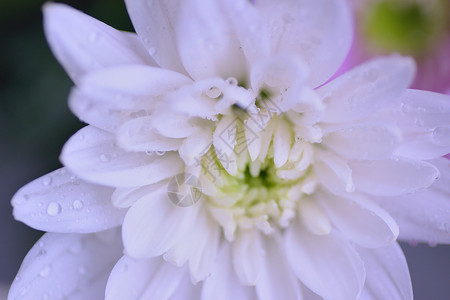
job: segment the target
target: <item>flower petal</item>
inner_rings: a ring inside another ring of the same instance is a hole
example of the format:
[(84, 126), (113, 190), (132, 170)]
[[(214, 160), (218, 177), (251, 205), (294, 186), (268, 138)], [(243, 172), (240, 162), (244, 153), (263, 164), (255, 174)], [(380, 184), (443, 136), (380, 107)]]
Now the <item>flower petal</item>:
[(259, 230), (251, 229), (249, 230), (241, 230), (233, 242), (232, 253), (233, 258), (232, 261), (234, 269), (241, 283), (245, 285), (255, 285), (258, 281), (261, 271), (261, 255), (263, 255), (263, 251), (261, 238)]
[(140, 64), (155, 65), (155, 63), (138, 39), (132, 34), (120, 32), (97, 20), (81, 12), (66, 5), (57, 3), (46, 3), (43, 8), (44, 20), (44, 29), (49, 44), (54, 54), (72, 79), (77, 83), (80, 76), (88, 72), (110, 66), (114, 66), (124, 64)]
[(347, 161), (336, 155), (330, 152), (317, 151), (316, 159), (319, 160), (314, 163), (314, 171), (317, 176), (323, 185), (333, 192), (338, 194), (345, 191), (350, 192), (354, 190), (352, 175), (352, 171), (347, 162)]
[(388, 197), (378, 197), (376, 198), (380, 205), (390, 213), (394, 217), (400, 228), (400, 239), (408, 241), (417, 241), (433, 243), (441, 243), (450, 244), (450, 224), (448, 216), (450, 212), (450, 161), (445, 158), (440, 158), (430, 162), (438, 168), (441, 174), (439, 178), (435, 180), (431, 186), (424, 190), (420, 190), (408, 195), (398, 196), (394, 198)]
[(394, 245), (376, 249), (370, 249), (358, 248), (358, 252), (363, 260), (366, 271), (366, 282), (360, 299), (371, 300), (385, 299), (412, 300), (413, 296), (411, 281), (407, 264), (405, 257), (399, 245), (396, 242)]
[(150, 117), (139, 117), (131, 120), (122, 125), (117, 132), (117, 144), (123, 149), (127, 151), (139, 152), (152, 151), (169, 151), (178, 150), (184, 140), (180, 139), (168, 138), (163, 136), (157, 132)]
[(185, 73), (184, 69), (179, 58), (175, 41), (175, 35), (174, 28), (179, 9), (182, 1), (178, 0), (163, 1), (153, 0), (148, 1), (134, 0), (126, 0), (125, 2), (129, 16), (137, 33), (141, 38), (149, 53), (162, 68), (173, 70), (183, 73)]
[(325, 122), (335, 123), (346, 122), (364, 118), (391, 103), (393, 99), (399, 96), (403, 90), (407, 88), (412, 81), (415, 71), (415, 66), (414, 62), (411, 58), (396, 56), (390, 56), (390, 57), (374, 59), (361, 65), (319, 88), (317, 91), (324, 101), (326, 108), (321, 121)]
[(141, 258), (158, 256), (163, 254), (176, 244), (178, 240), (182, 237), (185, 231), (189, 229), (197, 215), (198, 206), (182, 207), (175, 206), (170, 200), (166, 188), (162, 188), (152, 193), (150, 193), (140, 199), (131, 207), (125, 217), (122, 229), (123, 241), (126, 253), (131, 256)]
[(88, 73), (80, 78), (78, 86), (83, 92), (91, 97), (98, 102), (112, 108), (129, 109), (148, 109), (152, 108), (155, 97), (161, 96), (166, 94), (192, 82), (188, 77), (177, 72), (155, 67), (143, 65), (120, 65)]
[(273, 135), (273, 141), (274, 163), (276, 168), (282, 167), (287, 161), (289, 157), (289, 154), (292, 143), (293, 138), (291, 129), (288, 123), (281, 119), (277, 121), (276, 126)]
[(117, 147), (113, 135), (91, 126), (86, 126), (69, 139), (65, 145), (62, 152), (61, 157), (62, 162), (73, 172), (82, 179), (105, 185), (117, 187), (130, 187), (151, 184), (175, 175), (181, 172), (182, 168), (182, 162), (175, 153), (170, 152), (161, 156), (142, 153), (126, 152)]
[(183, 143), (179, 149), (179, 153), (181, 157), (187, 165), (191, 165), (195, 163), (197, 164), (201, 164), (201, 156), (207, 153), (212, 143), (213, 135), (211, 130), (200, 130), (185, 139)]
[(260, 300), (292, 299), (302, 300), (300, 285), (287, 260), (285, 254), (282, 241), (280, 236), (277, 234), (272, 237), (270, 236), (265, 237), (264, 242), (265, 256), (262, 262), (261, 275), (256, 286), (256, 291)]
[(346, 158), (353, 159), (375, 159), (373, 160), (389, 158), (394, 152), (397, 147), (400, 143), (401, 136), (399, 131), (396, 128), (379, 124), (357, 124), (352, 126), (344, 127), (330, 133), (323, 138), (323, 143), (334, 151)]
[(350, 161), (349, 165), (352, 170), (353, 179), (356, 189), (372, 195), (383, 196), (395, 196), (413, 192), (413, 191), (430, 186), (439, 175), (438, 169), (428, 162), (411, 160), (404, 158), (396, 158), (392, 159), (371, 161)]
[(226, 242), (222, 244), (220, 253), (213, 268), (211, 276), (205, 279), (202, 291), (202, 300), (218, 300), (241, 299), (255, 299), (256, 297), (254, 289), (245, 285), (241, 284), (236, 274), (233, 269), (231, 261), (231, 252), (230, 245)]
[(110, 107), (104, 103), (98, 103), (93, 97), (86, 94), (78, 88), (73, 88), (69, 96), (68, 104), (71, 111), (75, 115), (83, 122), (109, 132), (114, 133), (121, 124), (134, 117), (135, 114), (147, 114), (147, 112), (143, 110), (128, 110), (113, 108)]
[(267, 29), (265, 26), (265, 20), (251, 1), (245, 0), (238, 0), (236, 1), (222, 1), (225, 9), (238, 38), (249, 66), (253, 65), (254, 63), (263, 59), (270, 55), (270, 43)]
[(309, 83), (311, 87), (316, 87), (322, 84), (334, 74), (343, 61), (350, 47), (352, 38), (352, 27), (349, 7), (345, 1), (293, 1), (282, 1), (258, 0), (256, 4), (265, 19), (271, 41), (272, 51), (276, 53), (292, 53), (297, 55), (309, 65), (310, 73)]
[(114, 207), (111, 202), (111, 195), (114, 189), (88, 183), (80, 180), (73, 174), (62, 168), (35, 180), (20, 189), (14, 196), (12, 200), (12, 204), (14, 208), (13, 213), (15, 218), (36, 229), (44, 231), (57, 232), (91, 233), (108, 229), (121, 225), (126, 211)]
[(354, 242), (366, 248), (376, 248), (386, 246), (392, 244), (397, 238), (399, 233), (399, 229), (393, 218), (385, 211), (365, 197), (352, 194), (341, 197), (331, 194), (322, 192), (317, 194), (316, 197), (326, 210), (329, 217), (336, 227), (348, 238)]
[(181, 282), (188, 278), (186, 268), (179, 268), (164, 261), (160, 258), (142, 259), (135, 259), (125, 255), (117, 263), (114, 267), (108, 280), (105, 293), (105, 300), (121, 300), (125, 299), (129, 300), (148, 299), (168, 299), (174, 294)]
[(357, 252), (347, 240), (340, 237), (336, 233), (332, 233), (322, 236), (314, 235), (297, 223), (292, 225), (286, 232), (285, 241), (287, 258), (297, 277), (310, 289), (325, 299), (345, 300), (352, 299), (357, 299), (360, 294), (364, 284), (365, 276), (364, 265)]
[(219, 76), (223, 78), (233, 77), (239, 80), (244, 79), (246, 65), (244, 56), (237, 35), (233, 32), (232, 27), (227, 18), (226, 11), (222, 5), (225, 1), (192, 0), (180, 2), (180, 15), (175, 29), (178, 49), (183, 65), (190, 75), (195, 79), (202, 79)]
[(119, 231), (115, 229), (106, 232), (91, 234), (69, 234), (47, 233), (34, 245), (25, 258), (14, 282), (11, 287), (8, 299), (26, 300), (31, 299), (99, 299), (103, 298), (107, 279), (113, 266), (122, 254), (122, 248)]

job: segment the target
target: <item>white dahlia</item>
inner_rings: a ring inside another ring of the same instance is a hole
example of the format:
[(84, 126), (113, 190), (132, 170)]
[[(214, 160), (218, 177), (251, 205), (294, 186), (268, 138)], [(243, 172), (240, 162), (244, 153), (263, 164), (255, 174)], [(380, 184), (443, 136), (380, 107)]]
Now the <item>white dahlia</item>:
[(271, 299), (413, 299), (408, 267), (396, 238), (439, 243), (450, 243), (450, 170), (448, 161), (440, 157), (450, 152), (450, 96), (409, 89), (416, 67), (410, 58), (394, 56), (372, 60), (335, 79), (329, 80), (343, 61), (351, 43), (352, 29), (349, 11), (343, 0), (226, 1), (196, 0), (127, 0), (126, 5), (138, 35), (118, 31), (62, 4), (46, 4), (44, 8), (45, 31), (52, 50), (76, 84), (68, 101), (73, 112), (89, 125), (77, 132), (66, 144), (60, 157), (65, 167), (36, 180), (22, 188), (12, 200), (15, 218), (35, 228), (47, 232), (28, 254), (11, 289), (8, 299)]

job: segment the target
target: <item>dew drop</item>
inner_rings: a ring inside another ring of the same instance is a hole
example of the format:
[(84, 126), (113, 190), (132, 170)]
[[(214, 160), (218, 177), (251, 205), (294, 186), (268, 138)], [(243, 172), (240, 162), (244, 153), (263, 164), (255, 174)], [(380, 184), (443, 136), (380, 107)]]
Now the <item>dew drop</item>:
[(238, 85), (238, 81), (237, 79), (233, 77), (230, 77), (226, 79), (226, 82), (231, 85), (237, 86)]
[(101, 154), (100, 157), (100, 161), (105, 162), (109, 162), (111, 158), (110, 159), (110, 155), (106, 154)]
[(55, 202), (51, 202), (48, 206), (47, 209), (47, 213), (51, 216), (57, 216), (61, 211), (61, 205), (59, 203)]
[(149, 156), (151, 156), (155, 153), (153, 151), (147, 150), (144, 152)]
[(48, 266), (46, 266), (41, 270), (39, 274), (40, 276), (45, 278), (46, 276), (47, 278), (50, 273), (51, 269), (51, 267), (47, 265)]
[(215, 87), (212, 87), (206, 91), (206, 94), (209, 98), (216, 99), (220, 98), (222, 96), (222, 92), (219, 88)]
[(418, 118), (416, 120), (415, 118), (414, 124), (419, 127), (422, 127), (424, 124), (423, 120)]
[(52, 177), (51, 176), (47, 176), (43, 178), (42, 183), (44, 186), (48, 186), (51, 185), (52, 181)]
[(84, 204), (81, 200), (75, 200), (73, 203), (73, 208), (76, 210), (81, 210), (83, 208)]
[(433, 139), (436, 144), (443, 146), (448, 146), (450, 143), (450, 128), (448, 127), (438, 127), (433, 130)]
[(154, 56), (157, 52), (157, 51), (156, 47), (150, 47), (150, 49), (148, 51), (151, 56)]
[(165, 151), (156, 151), (156, 153), (155, 151), (156, 155), (161, 156), (165, 154)]
[(24, 296), (31, 290), (31, 285), (29, 284), (27, 284), (21, 288), (19, 292), (19, 296), (23, 297)]

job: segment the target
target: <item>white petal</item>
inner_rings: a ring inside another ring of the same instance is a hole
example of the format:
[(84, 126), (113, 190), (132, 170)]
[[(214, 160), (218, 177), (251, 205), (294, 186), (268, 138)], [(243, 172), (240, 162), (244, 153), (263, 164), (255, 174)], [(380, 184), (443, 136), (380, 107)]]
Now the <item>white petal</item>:
[(396, 56), (392, 56), (384, 58), (378, 58), (368, 62), (344, 74), (320, 88), (317, 91), (322, 98), (326, 107), (322, 121), (334, 123), (346, 122), (364, 118), (389, 104), (405, 90), (412, 81), (415, 70), (415, 66), (414, 62), (411, 58)]
[(397, 155), (414, 159), (427, 160), (437, 158), (450, 153), (450, 126), (439, 126), (427, 132), (415, 133), (410, 133), (404, 136), (403, 141), (394, 153)]
[(234, 269), (241, 283), (245, 285), (255, 285), (258, 281), (261, 271), (261, 256), (263, 252), (261, 237), (259, 231), (255, 229), (248, 230), (242, 230), (237, 234), (232, 246), (232, 254), (233, 258), (232, 260)]
[(325, 235), (330, 233), (332, 229), (331, 223), (328, 217), (322, 208), (318, 204), (316, 200), (310, 197), (301, 197), (298, 209), (300, 218), (304, 226), (312, 233), (318, 235)]
[(69, 139), (62, 150), (61, 159), (66, 166), (79, 177), (86, 180), (105, 185), (119, 187), (130, 187), (150, 184), (173, 176), (181, 172), (182, 168), (182, 162), (175, 153), (170, 152), (161, 156), (142, 153), (126, 152), (117, 147), (113, 135), (91, 126), (87, 126), (79, 131)]
[(286, 163), (288, 159), (290, 150), (292, 145), (292, 133), (291, 129), (289, 125), (285, 120), (279, 119), (276, 124), (274, 132), (273, 142), (274, 160), (275, 167), (278, 168), (282, 167)]
[[(161, 134), (164, 136), (172, 138), (182, 138), (189, 137), (197, 131), (199, 126), (195, 126), (197, 125), (193, 119), (183, 115), (173, 113), (173, 111), (157, 110), (151, 115), (154, 128)], [(204, 125), (201, 121), (200, 124)]]
[(106, 287), (105, 296), (105, 300), (131, 300), (169, 299), (176, 290), (180, 284), (188, 275), (185, 268), (179, 268), (163, 261), (161, 258), (141, 259), (133, 259), (125, 254), (117, 263), (111, 273)]
[(246, 66), (245, 59), (237, 35), (232, 31), (232, 27), (223, 8), (222, 1), (194, 0), (181, 2), (179, 21), (176, 26), (176, 35), (179, 53), (184, 66), (188, 73), (195, 79), (203, 79), (211, 77), (218, 77), (226, 78), (231, 76), (239, 80), (243, 79)]
[(174, 28), (176, 20), (178, 16), (179, 9), (182, 1), (178, 0), (172, 0), (163, 2), (155, 0), (148, 1), (132, 0), (126, 0), (125, 3), (134, 27), (150, 54), (162, 68), (174, 70), (180, 72), (184, 72), (184, 69), (179, 58), (175, 41), (175, 35)]
[(334, 224), (347, 238), (364, 247), (371, 248), (376, 248), (386, 246), (392, 244), (396, 239), (399, 233), (399, 229), (393, 218), (385, 211), (365, 197), (350, 194), (345, 197), (341, 197), (327, 193), (317, 193), (316, 197), (325, 208), (329, 217)]
[(80, 299), (99, 299), (103, 298), (107, 279), (113, 266), (122, 254), (122, 248), (119, 231), (114, 229), (106, 232), (91, 234), (70, 234), (46, 233), (33, 247), (26, 256), (10, 290), (8, 299), (26, 300), (43, 299), (55, 299), (62, 298), (70, 300)]
[(227, 300), (234, 299), (238, 300), (251, 299), (256, 299), (254, 288), (242, 285), (239, 280), (233, 269), (231, 261), (231, 252), (229, 242), (224, 242), (211, 274), (204, 282), (201, 300)]
[(153, 98), (159, 96), (164, 95), (180, 87), (188, 84), (192, 82), (188, 77), (176, 72), (160, 68), (142, 65), (122, 65), (108, 68), (89, 73), (80, 78), (78, 86), (86, 94), (90, 96), (98, 102), (112, 108), (131, 109), (148, 109), (152, 107)]
[(227, 17), (229, 18), (241, 45), (249, 66), (260, 60), (262, 60), (270, 55), (270, 43), (267, 29), (264, 25), (265, 20), (254, 5), (250, 1), (244, 0), (239, 0), (235, 1), (222, 1), (223, 4), (227, 12)]
[(397, 100), (395, 109), (390, 108), (389, 110), (380, 112), (380, 116), (385, 120), (394, 120), (396, 124), (400, 126), (404, 132), (423, 132), (437, 127), (450, 125), (450, 118), (448, 117), (450, 113), (450, 96), (448, 95), (436, 93), (428, 91), (408, 89), (406, 89)]
[(81, 121), (106, 131), (114, 133), (120, 125), (133, 117), (134, 115), (141, 114), (147, 115), (147, 111), (139, 109), (140, 110), (128, 110), (113, 108), (107, 105), (109, 103), (103, 103), (96, 101), (93, 97), (86, 94), (78, 88), (73, 88), (69, 96), (68, 104), (70, 109)]
[(180, 139), (168, 138), (163, 136), (157, 132), (153, 125), (152, 119), (149, 117), (139, 117), (131, 120), (122, 125), (118, 130), (116, 135), (117, 137), (117, 144), (123, 149), (127, 151), (145, 152), (146, 151), (169, 151), (178, 150), (184, 140)]
[(141, 64), (154, 65), (154, 62), (134, 35), (120, 32), (97, 20), (63, 4), (51, 3), (46, 3), (43, 8), (44, 18), (44, 28), (47, 39), (54, 54), (72, 79), (77, 82), (79, 77), (85, 73), (105, 67), (126, 64)]
[(349, 7), (345, 1), (293, 1), (276, 1), (265, 0), (256, 2), (256, 7), (260, 9), (265, 19), (271, 40), (272, 51), (276, 53), (292, 53), (300, 56), (308, 65), (311, 72), (309, 81), (310, 87), (317, 87), (326, 81), (339, 67), (343, 61), (350, 47), (352, 36), (352, 28)]
[(198, 282), (203, 280), (210, 275), (219, 251), (219, 248), (221, 240), (221, 230), (217, 223), (211, 220), (207, 212), (201, 211), (195, 222), (195, 227), (191, 230), (196, 236), (196, 243), (191, 243), (194, 241), (185, 241), (193, 244), (193, 252), (190, 256), (189, 261), (189, 265), (192, 281), (194, 284), (198, 284)]
[(187, 165), (191, 165), (195, 163), (201, 164), (201, 156), (207, 153), (212, 143), (213, 137), (211, 130), (200, 130), (192, 135), (186, 138), (182, 144), (179, 149), (179, 153), (181, 157)]
[(300, 284), (292, 270), (286, 258), (283, 246), (283, 242), (280, 236), (277, 234), (273, 236), (267, 236), (265, 239), (265, 257), (262, 262), (262, 266), (261, 275), (256, 286), (257, 293), (260, 300), (294, 299), (298, 300), (302, 299), (300, 288)]
[(348, 164), (346, 160), (329, 152), (323, 152), (317, 151), (316, 160), (317, 160), (314, 164), (314, 171), (317, 176), (323, 185), (333, 192), (338, 194), (344, 191), (349, 192), (354, 190), (352, 175), (352, 171)]
[(287, 231), (285, 237), (287, 258), (297, 277), (310, 289), (325, 299), (345, 300), (352, 299), (357, 299), (364, 285), (365, 276), (364, 265), (358, 254), (351, 244), (344, 239), (333, 233), (323, 236), (319, 236), (312, 234), (299, 224), (293, 224)]
[(371, 300), (385, 299), (400, 300), (413, 300), (413, 294), (411, 281), (407, 264), (405, 257), (399, 245), (396, 243), (390, 246), (376, 249), (370, 249), (358, 248), (358, 252), (363, 260), (366, 271), (366, 282), (360, 299)]
[(168, 180), (164, 180), (159, 182), (152, 184), (144, 186), (129, 188), (119, 188), (115, 189), (111, 197), (112, 202), (116, 207), (125, 208), (131, 207), (132, 205), (140, 199), (148, 196), (148, 195), (160, 190), (166, 190), (167, 188)]
[(190, 227), (197, 214), (197, 206), (185, 207), (179, 207), (174, 205), (171, 201), (166, 190), (160, 189), (138, 200), (129, 210), (123, 223), (122, 232), (125, 249), (126, 253), (133, 257), (153, 257), (161, 255), (170, 249), (183, 236), (184, 232), (191, 229)]
[(417, 241), (433, 243), (441, 243), (450, 244), (450, 224), (449, 220), (450, 210), (450, 161), (444, 157), (436, 160), (431, 161), (440, 171), (440, 176), (431, 186), (424, 190), (417, 191), (414, 193), (402, 196), (381, 198), (380, 196), (377, 199), (381, 206), (384, 208), (394, 217), (400, 228), (400, 239), (408, 241)]
[(356, 125), (342, 128), (327, 135), (323, 138), (323, 142), (325, 145), (344, 157), (351, 159), (384, 159), (390, 157), (400, 143), (401, 136), (399, 131), (395, 128), (379, 124), (358, 124)]
[(236, 137), (238, 133), (237, 130), (238, 122), (242, 122), (240, 120), (231, 114), (222, 117), (222, 119), (218, 123), (216, 128), (213, 134), (213, 144), (218, 158), (223, 157), (228, 163), (222, 163), (223, 167), (232, 175), (235, 175), (237, 172), (236, 157), (234, 149), (236, 145)]
[(100, 231), (112, 228), (121, 225), (126, 211), (117, 208), (112, 205), (111, 196), (114, 189), (88, 183), (81, 180), (63, 168), (40, 177), (20, 189), (14, 196), (12, 200), (12, 204), (14, 208), (13, 212), (15, 219), (21, 221), (30, 226), (38, 230), (54, 232), (62, 232), (87, 233)]
[(419, 189), (429, 187), (439, 175), (439, 171), (431, 164), (426, 162), (412, 160), (404, 158), (394, 158), (394, 159), (374, 161), (350, 161), (348, 166), (352, 169), (353, 179), (356, 189), (372, 195), (383, 196), (395, 196), (413, 192)]

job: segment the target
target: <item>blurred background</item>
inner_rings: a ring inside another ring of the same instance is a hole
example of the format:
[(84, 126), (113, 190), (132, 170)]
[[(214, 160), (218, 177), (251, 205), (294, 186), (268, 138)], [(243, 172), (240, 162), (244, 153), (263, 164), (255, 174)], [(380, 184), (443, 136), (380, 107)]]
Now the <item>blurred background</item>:
[[(19, 188), (30, 181), (61, 166), (58, 157), (64, 142), (83, 125), (68, 111), (67, 98), (72, 83), (52, 55), (47, 45), (42, 29), (41, 0), (0, 0), (0, 176), (0, 299), (6, 299), (7, 287), (13, 279), (26, 253), (43, 233), (32, 229), (13, 219), (10, 199)], [(450, 12), (449, 1), (431, 0), (424, 1), (400, 0), (354, 0), (353, 5), (357, 27), (354, 46), (342, 70), (346, 69), (373, 56), (393, 52), (398, 52), (414, 56), (419, 64), (419, 74), (414, 87), (442, 92), (450, 92), (450, 31), (449, 26)], [(401, 243), (407, 257), (412, 277), (415, 300), (450, 299), (450, 246)], [(118, 29), (133, 31), (122, 0), (79, 0), (75, 1), (61, 1), (81, 10)]]

